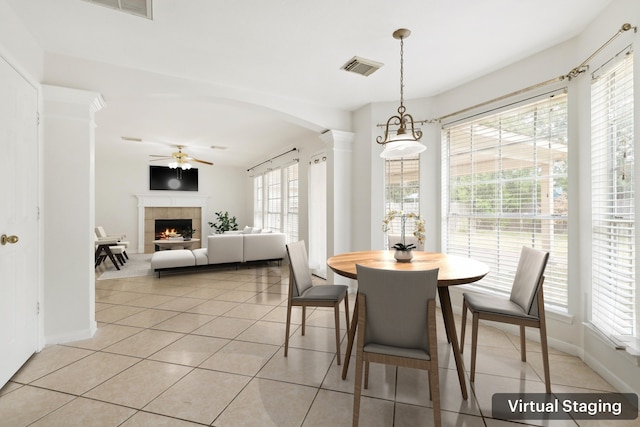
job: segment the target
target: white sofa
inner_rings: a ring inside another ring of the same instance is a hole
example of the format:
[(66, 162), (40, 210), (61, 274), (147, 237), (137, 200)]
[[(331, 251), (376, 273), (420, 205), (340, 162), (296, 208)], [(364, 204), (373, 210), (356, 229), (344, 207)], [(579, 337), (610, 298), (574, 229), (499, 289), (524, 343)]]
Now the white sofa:
[(286, 238), (284, 233), (258, 233), (254, 234), (240, 233), (227, 233), (207, 236), (207, 247), (192, 250), (186, 249), (157, 251), (151, 257), (151, 267), (160, 276), (161, 272), (182, 269), (243, 263), (257, 261), (281, 261), (286, 256)]

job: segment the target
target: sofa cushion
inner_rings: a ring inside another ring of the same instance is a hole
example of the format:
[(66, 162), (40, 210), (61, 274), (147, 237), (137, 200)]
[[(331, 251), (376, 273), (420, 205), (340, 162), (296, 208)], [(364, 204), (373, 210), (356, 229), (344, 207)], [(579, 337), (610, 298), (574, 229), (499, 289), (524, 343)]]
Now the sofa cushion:
[(208, 257), (208, 249), (206, 248), (199, 248), (192, 250), (192, 251), (195, 258), (195, 265), (199, 266), (202, 265), (207, 265), (209, 264)]
[(153, 254), (151, 260), (151, 267), (154, 269), (158, 269), (179, 267), (194, 266), (195, 264), (195, 258), (193, 253), (191, 250), (183, 249), (177, 250), (170, 250), (158, 251)]
[(244, 235), (244, 262), (250, 261), (269, 260), (283, 259), (286, 255), (286, 248), (285, 246), (286, 238), (284, 233), (263, 233), (259, 234), (250, 234)]
[(209, 236), (208, 241), (207, 255), (209, 264), (216, 264), (242, 262), (243, 260), (243, 239), (244, 235), (240, 234), (228, 234), (226, 233)]

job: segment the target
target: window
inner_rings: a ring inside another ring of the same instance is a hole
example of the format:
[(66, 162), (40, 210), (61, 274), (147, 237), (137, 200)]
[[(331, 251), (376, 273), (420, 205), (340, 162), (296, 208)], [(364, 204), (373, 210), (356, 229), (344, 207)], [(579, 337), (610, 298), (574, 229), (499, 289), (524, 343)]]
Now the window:
[[(419, 180), (420, 171), (419, 164), (419, 157), (385, 160), (385, 214), (392, 210), (415, 213), (420, 215)], [(396, 218), (390, 223), (389, 234), (400, 234), (401, 224), (400, 218)], [(414, 231), (414, 221), (407, 221), (406, 226), (405, 235), (411, 235)]]
[(287, 243), (294, 242), (299, 240), (298, 224), (299, 212), (299, 196), (298, 163), (295, 163), (285, 168), (286, 184), (286, 203), (285, 210), (286, 214), (284, 218), (285, 222), (285, 226), (284, 229), (287, 236)]
[(268, 172), (265, 175), (266, 205), (264, 228), (276, 232), (281, 231), (281, 171), (279, 168)]
[(491, 267), (491, 273), (475, 285), (487, 290), (509, 294), (523, 245), (551, 252), (545, 275), (545, 302), (566, 311), (567, 303), (567, 216), (568, 210), (567, 139), (567, 96), (561, 92), (541, 99), (526, 101), (517, 106), (479, 118), (464, 120), (443, 128), (443, 252), (480, 259)]
[(592, 324), (616, 341), (637, 338), (636, 277), (635, 270), (635, 199), (634, 182), (633, 57), (632, 50), (628, 49), (594, 73), (591, 87), (592, 121), (592, 299)]
[(263, 227), (263, 179), (263, 175), (254, 176), (254, 224), (253, 222), (254, 227), (261, 228)]
[(262, 228), (276, 232), (284, 232), (287, 237), (287, 242), (292, 242), (299, 239), (298, 202), (298, 162), (282, 167), (275, 168), (253, 177), (253, 185), (254, 227)]

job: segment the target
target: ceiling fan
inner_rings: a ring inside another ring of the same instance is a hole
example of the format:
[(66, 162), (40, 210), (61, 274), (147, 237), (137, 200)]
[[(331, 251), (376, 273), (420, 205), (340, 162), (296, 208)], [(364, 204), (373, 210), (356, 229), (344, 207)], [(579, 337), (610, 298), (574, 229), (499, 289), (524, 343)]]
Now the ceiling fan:
[(191, 169), (192, 165), (189, 162), (196, 162), (205, 164), (210, 165), (214, 164), (211, 162), (195, 158), (190, 156), (186, 153), (181, 150), (185, 147), (181, 145), (177, 145), (178, 151), (173, 153), (169, 156), (165, 155), (149, 155), (152, 157), (158, 157), (157, 159), (153, 159), (150, 161), (155, 161), (170, 160), (168, 166), (173, 169), (181, 168), (182, 170)]

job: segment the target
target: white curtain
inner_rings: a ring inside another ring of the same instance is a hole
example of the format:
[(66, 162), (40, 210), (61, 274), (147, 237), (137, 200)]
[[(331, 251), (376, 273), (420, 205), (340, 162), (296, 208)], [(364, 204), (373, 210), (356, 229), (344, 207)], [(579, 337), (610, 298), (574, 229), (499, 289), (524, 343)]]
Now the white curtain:
[(327, 274), (326, 258), (327, 260), (326, 234), (326, 158), (322, 155), (311, 159), (309, 170), (309, 240), (308, 245), (309, 263), (312, 273), (317, 276), (326, 279)]

